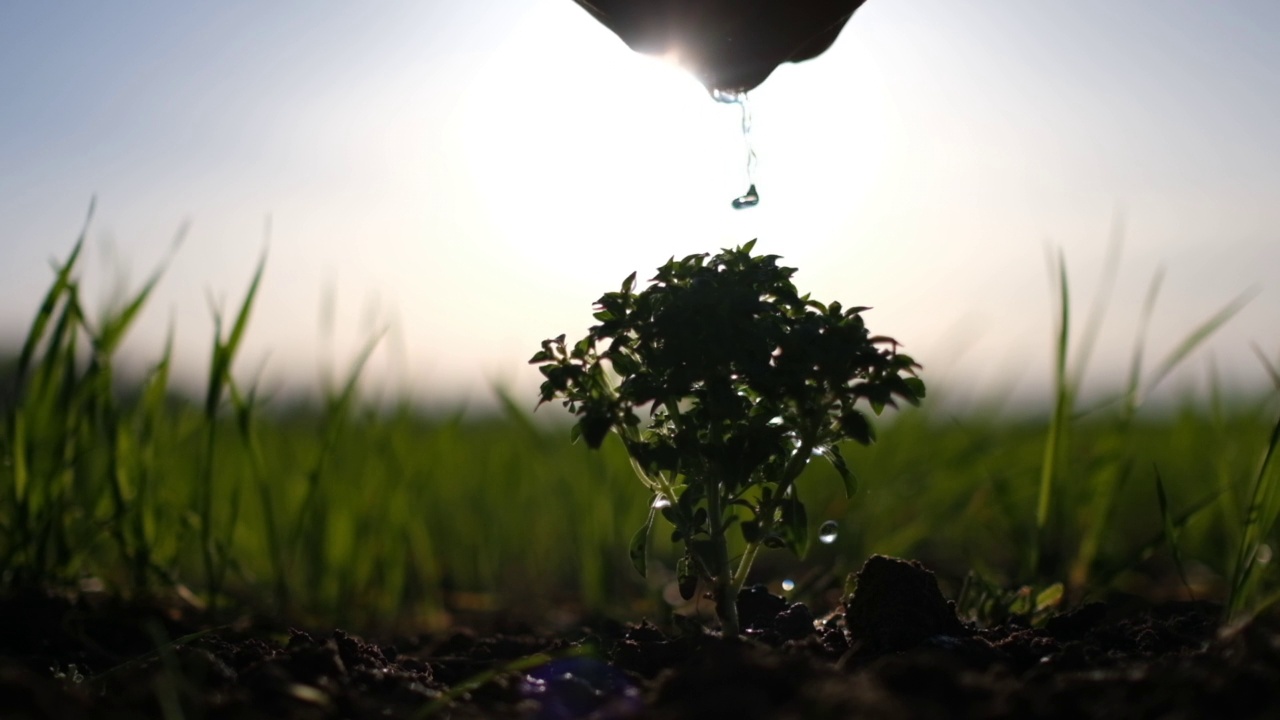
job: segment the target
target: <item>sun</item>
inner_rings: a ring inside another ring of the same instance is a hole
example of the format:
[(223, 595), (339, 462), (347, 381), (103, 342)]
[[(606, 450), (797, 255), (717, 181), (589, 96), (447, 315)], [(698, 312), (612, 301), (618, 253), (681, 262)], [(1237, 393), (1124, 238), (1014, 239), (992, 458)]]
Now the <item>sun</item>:
[(555, 30), (521, 32), (492, 59), (468, 98), (460, 126), (470, 182), (484, 207), (479, 214), (492, 223), (505, 248), (535, 267), (582, 273), (620, 270), (639, 261), (652, 266), (654, 238), (661, 238), (664, 252), (676, 251), (687, 237), (700, 251), (722, 232), (730, 201), (745, 189), (745, 161), (738, 109), (714, 102), (704, 88), (678, 64), (678, 56), (651, 57), (636, 54), (605, 33), (597, 33), (603, 47), (583, 47), (578, 36), (547, 45)]

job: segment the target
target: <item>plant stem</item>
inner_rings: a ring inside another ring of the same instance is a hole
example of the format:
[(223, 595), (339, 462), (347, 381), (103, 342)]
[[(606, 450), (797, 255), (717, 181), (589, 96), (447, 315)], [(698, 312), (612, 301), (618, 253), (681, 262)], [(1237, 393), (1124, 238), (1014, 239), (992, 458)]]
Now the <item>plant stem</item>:
[(732, 588), (735, 595), (739, 592), (744, 585), (756, 555), (761, 545), (759, 541), (749, 543), (740, 560), (732, 581)]
[(725, 526), (721, 501), (721, 484), (716, 474), (706, 478), (707, 486), (707, 499), (711, 541), (713, 545), (713, 553), (712, 561), (715, 567), (708, 568), (712, 573), (712, 579), (717, 612), (722, 624), (722, 633), (727, 638), (736, 638), (740, 635), (739, 621), (736, 604), (737, 595), (735, 577), (730, 573)]
[[(813, 441), (804, 439), (795, 454), (785, 467), (778, 485), (778, 497), (782, 497), (806, 466), (814, 445)], [(748, 544), (733, 575), (731, 589), (735, 597), (744, 585), (761, 545), (759, 540)], [(762, 529), (762, 535), (771, 533), (776, 520), (775, 509), (771, 505)]]

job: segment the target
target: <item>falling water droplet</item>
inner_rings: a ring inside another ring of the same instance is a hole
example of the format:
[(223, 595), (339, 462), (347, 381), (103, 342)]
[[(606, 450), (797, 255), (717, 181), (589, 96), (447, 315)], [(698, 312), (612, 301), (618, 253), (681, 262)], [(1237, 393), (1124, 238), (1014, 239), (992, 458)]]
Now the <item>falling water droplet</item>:
[(837, 521), (826, 521), (819, 528), (818, 540), (824, 544), (831, 544), (835, 542), (838, 537), (839, 527)]
[(789, 579), (782, 580), (781, 586), (784, 591), (789, 592), (794, 589), (796, 584), (793, 580)]
[(734, 209), (742, 209), (752, 207), (759, 203), (759, 195), (755, 185), (752, 183), (746, 193), (732, 201), (732, 205)]
[(660, 510), (671, 506), (671, 500), (664, 495), (657, 495), (652, 503), (652, 508)]
[(1261, 565), (1267, 565), (1274, 559), (1274, 552), (1271, 546), (1267, 544), (1262, 544), (1257, 549), (1255, 558), (1257, 563)]
[(746, 92), (715, 89), (711, 91), (712, 98), (718, 102), (738, 105), (741, 110), (741, 126), (746, 152), (746, 179), (749, 187), (746, 193), (733, 200), (731, 205), (735, 209), (743, 209), (756, 206), (760, 200), (760, 196), (756, 188), (754, 175), (757, 161), (751, 138), (752, 118)]

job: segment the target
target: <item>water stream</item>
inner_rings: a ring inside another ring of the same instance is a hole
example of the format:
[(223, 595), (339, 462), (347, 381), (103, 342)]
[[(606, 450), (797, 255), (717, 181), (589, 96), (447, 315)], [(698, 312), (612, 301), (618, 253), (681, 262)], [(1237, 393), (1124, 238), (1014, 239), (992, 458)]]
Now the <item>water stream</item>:
[(753, 146), (751, 136), (752, 120), (748, 98), (746, 92), (734, 92), (718, 90), (713, 90), (711, 94), (713, 99), (718, 102), (739, 105), (741, 112), (741, 126), (746, 155), (746, 181), (748, 188), (746, 192), (732, 201), (733, 209), (743, 209), (753, 207), (759, 203), (760, 197), (755, 184), (755, 171), (757, 159)]

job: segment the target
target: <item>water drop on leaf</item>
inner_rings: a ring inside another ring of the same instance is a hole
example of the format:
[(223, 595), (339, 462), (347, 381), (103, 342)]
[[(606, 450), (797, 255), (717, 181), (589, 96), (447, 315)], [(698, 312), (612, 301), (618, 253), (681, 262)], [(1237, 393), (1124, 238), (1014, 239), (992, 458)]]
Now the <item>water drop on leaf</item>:
[(788, 592), (792, 591), (795, 587), (795, 582), (790, 579), (786, 579), (782, 581), (781, 586), (784, 591)]

